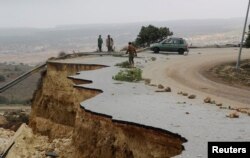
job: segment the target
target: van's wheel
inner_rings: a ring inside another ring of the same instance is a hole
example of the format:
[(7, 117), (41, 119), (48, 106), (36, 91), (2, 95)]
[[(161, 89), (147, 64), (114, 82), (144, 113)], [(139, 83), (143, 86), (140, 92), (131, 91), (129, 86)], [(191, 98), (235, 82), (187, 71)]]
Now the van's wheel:
[(183, 50), (185, 49), (179, 49), (178, 52), (178, 54), (183, 55), (185, 51)]
[(159, 53), (160, 49), (156, 47), (156, 48), (153, 49), (154, 53)]

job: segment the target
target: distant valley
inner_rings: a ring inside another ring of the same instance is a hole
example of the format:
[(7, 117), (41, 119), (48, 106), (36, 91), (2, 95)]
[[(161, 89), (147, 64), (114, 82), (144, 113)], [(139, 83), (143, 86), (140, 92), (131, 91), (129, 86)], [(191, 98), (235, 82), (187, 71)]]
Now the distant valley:
[(233, 18), (231, 19), (187, 20), (163, 21), (147, 22), (123, 24), (100, 24), (78, 25), (58, 26), (54, 28), (39, 29), (31, 28), (0, 28), (0, 56), (12, 54), (12, 55), (25, 54), (46, 54), (46, 57), (52, 54), (54, 54), (60, 51), (71, 52), (74, 50), (75, 52), (82, 51), (95, 51), (97, 48), (96, 44), (98, 35), (101, 34), (105, 40), (105, 37), (109, 34), (114, 38), (116, 50), (118, 51), (127, 44), (128, 41), (134, 41), (140, 30), (141, 26), (145, 26), (151, 24), (157, 26), (165, 26), (170, 28), (170, 30), (174, 32), (174, 36), (186, 38), (189, 44), (197, 46), (201, 46), (219, 44), (238, 44), (240, 40), (243, 23), (244, 18)]

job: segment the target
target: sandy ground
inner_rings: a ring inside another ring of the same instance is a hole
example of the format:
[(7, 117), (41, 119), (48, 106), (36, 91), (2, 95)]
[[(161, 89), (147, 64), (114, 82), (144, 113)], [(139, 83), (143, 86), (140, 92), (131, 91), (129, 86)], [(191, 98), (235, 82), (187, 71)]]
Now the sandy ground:
[(57, 57), (59, 53), (59, 51), (53, 50), (44, 52), (28, 53), (0, 53), (0, 61), (1, 63), (5, 62), (10, 63), (22, 63), (29, 64), (34, 66), (40, 63), (46, 62), (48, 58), (53, 57)]
[(10, 105), (12, 106), (5, 105), (1, 105), (0, 108), (0, 115), (3, 115), (5, 113), (3, 112), (10, 111), (14, 111), (19, 110), (30, 111), (31, 109), (31, 107), (30, 106), (16, 105)]
[(1, 155), (7, 146), (9, 142), (10, 139), (14, 136), (15, 132), (11, 131), (6, 129), (0, 128), (0, 155)]
[(21, 109), (28, 110), (32, 108), (29, 106), (20, 105), (16, 104), (18, 105), (1, 105), (0, 107), (0, 111), (9, 110), (16, 110), (20, 109), (21, 111)]
[[(250, 108), (250, 91), (246, 89), (238, 88), (212, 81), (206, 78), (202, 75), (204, 71), (218, 64), (227, 62), (236, 61), (238, 54), (238, 48), (228, 48), (214, 49), (192, 49), (188, 56), (180, 56), (172, 54), (157, 54), (157, 58), (166, 59), (165, 61), (158, 61), (150, 64), (145, 67), (144, 72), (144, 78), (151, 78), (153, 82), (158, 83), (163, 83), (168, 85), (173, 88), (177, 91), (184, 91), (190, 93), (194, 93), (202, 98), (209, 96), (219, 103), (222, 103), (231, 107), (236, 106), (246, 106)], [(250, 50), (244, 49), (242, 55), (242, 59), (250, 59)], [(150, 52), (146, 53), (150, 55)]]

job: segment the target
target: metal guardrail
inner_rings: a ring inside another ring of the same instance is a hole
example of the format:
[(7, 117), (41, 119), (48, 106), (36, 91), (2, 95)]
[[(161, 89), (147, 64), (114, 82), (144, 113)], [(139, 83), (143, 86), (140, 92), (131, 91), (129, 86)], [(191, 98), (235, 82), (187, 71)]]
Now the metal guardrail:
[(0, 93), (1, 93), (12, 87), (28, 77), (34, 73), (38, 71), (46, 66), (46, 63), (45, 63), (41, 65), (40, 65), (29, 71), (25, 73), (13, 80), (9, 82), (0, 88)]
[(10, 149), (11, 149), (15, 142), (12, 142), (3, 153), (4, 154), (0, 155), (0, 158), (5, 158), (7, 155)]

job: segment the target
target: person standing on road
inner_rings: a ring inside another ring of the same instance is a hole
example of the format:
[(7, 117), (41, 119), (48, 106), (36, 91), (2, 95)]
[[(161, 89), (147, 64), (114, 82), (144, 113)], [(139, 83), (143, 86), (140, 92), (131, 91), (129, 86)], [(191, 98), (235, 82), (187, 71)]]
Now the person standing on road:
[(111, 40), (110, 39), (111, 42), (110, 44), (111, 48), (112, 53), (114, 50), (114, 41), (112, 37)]
[(134, 57), (137, 56), (137, 53), (135, 48), (130, 41), (128, 44), (128, 46), (126, 54), (130, 53), (129, 54), (129, 63), (131, 67), (134, 67)]
[(103, 41), (101, 37), (101, 35), (99, 35), (98, 42), (99, 53), (100, 52), (102, 52), (102, 47)]
[(106, 40), (106, 45), (109, 53), (110, 52), (112, 51), (112, 40), (110, 36), (109, 34)]

